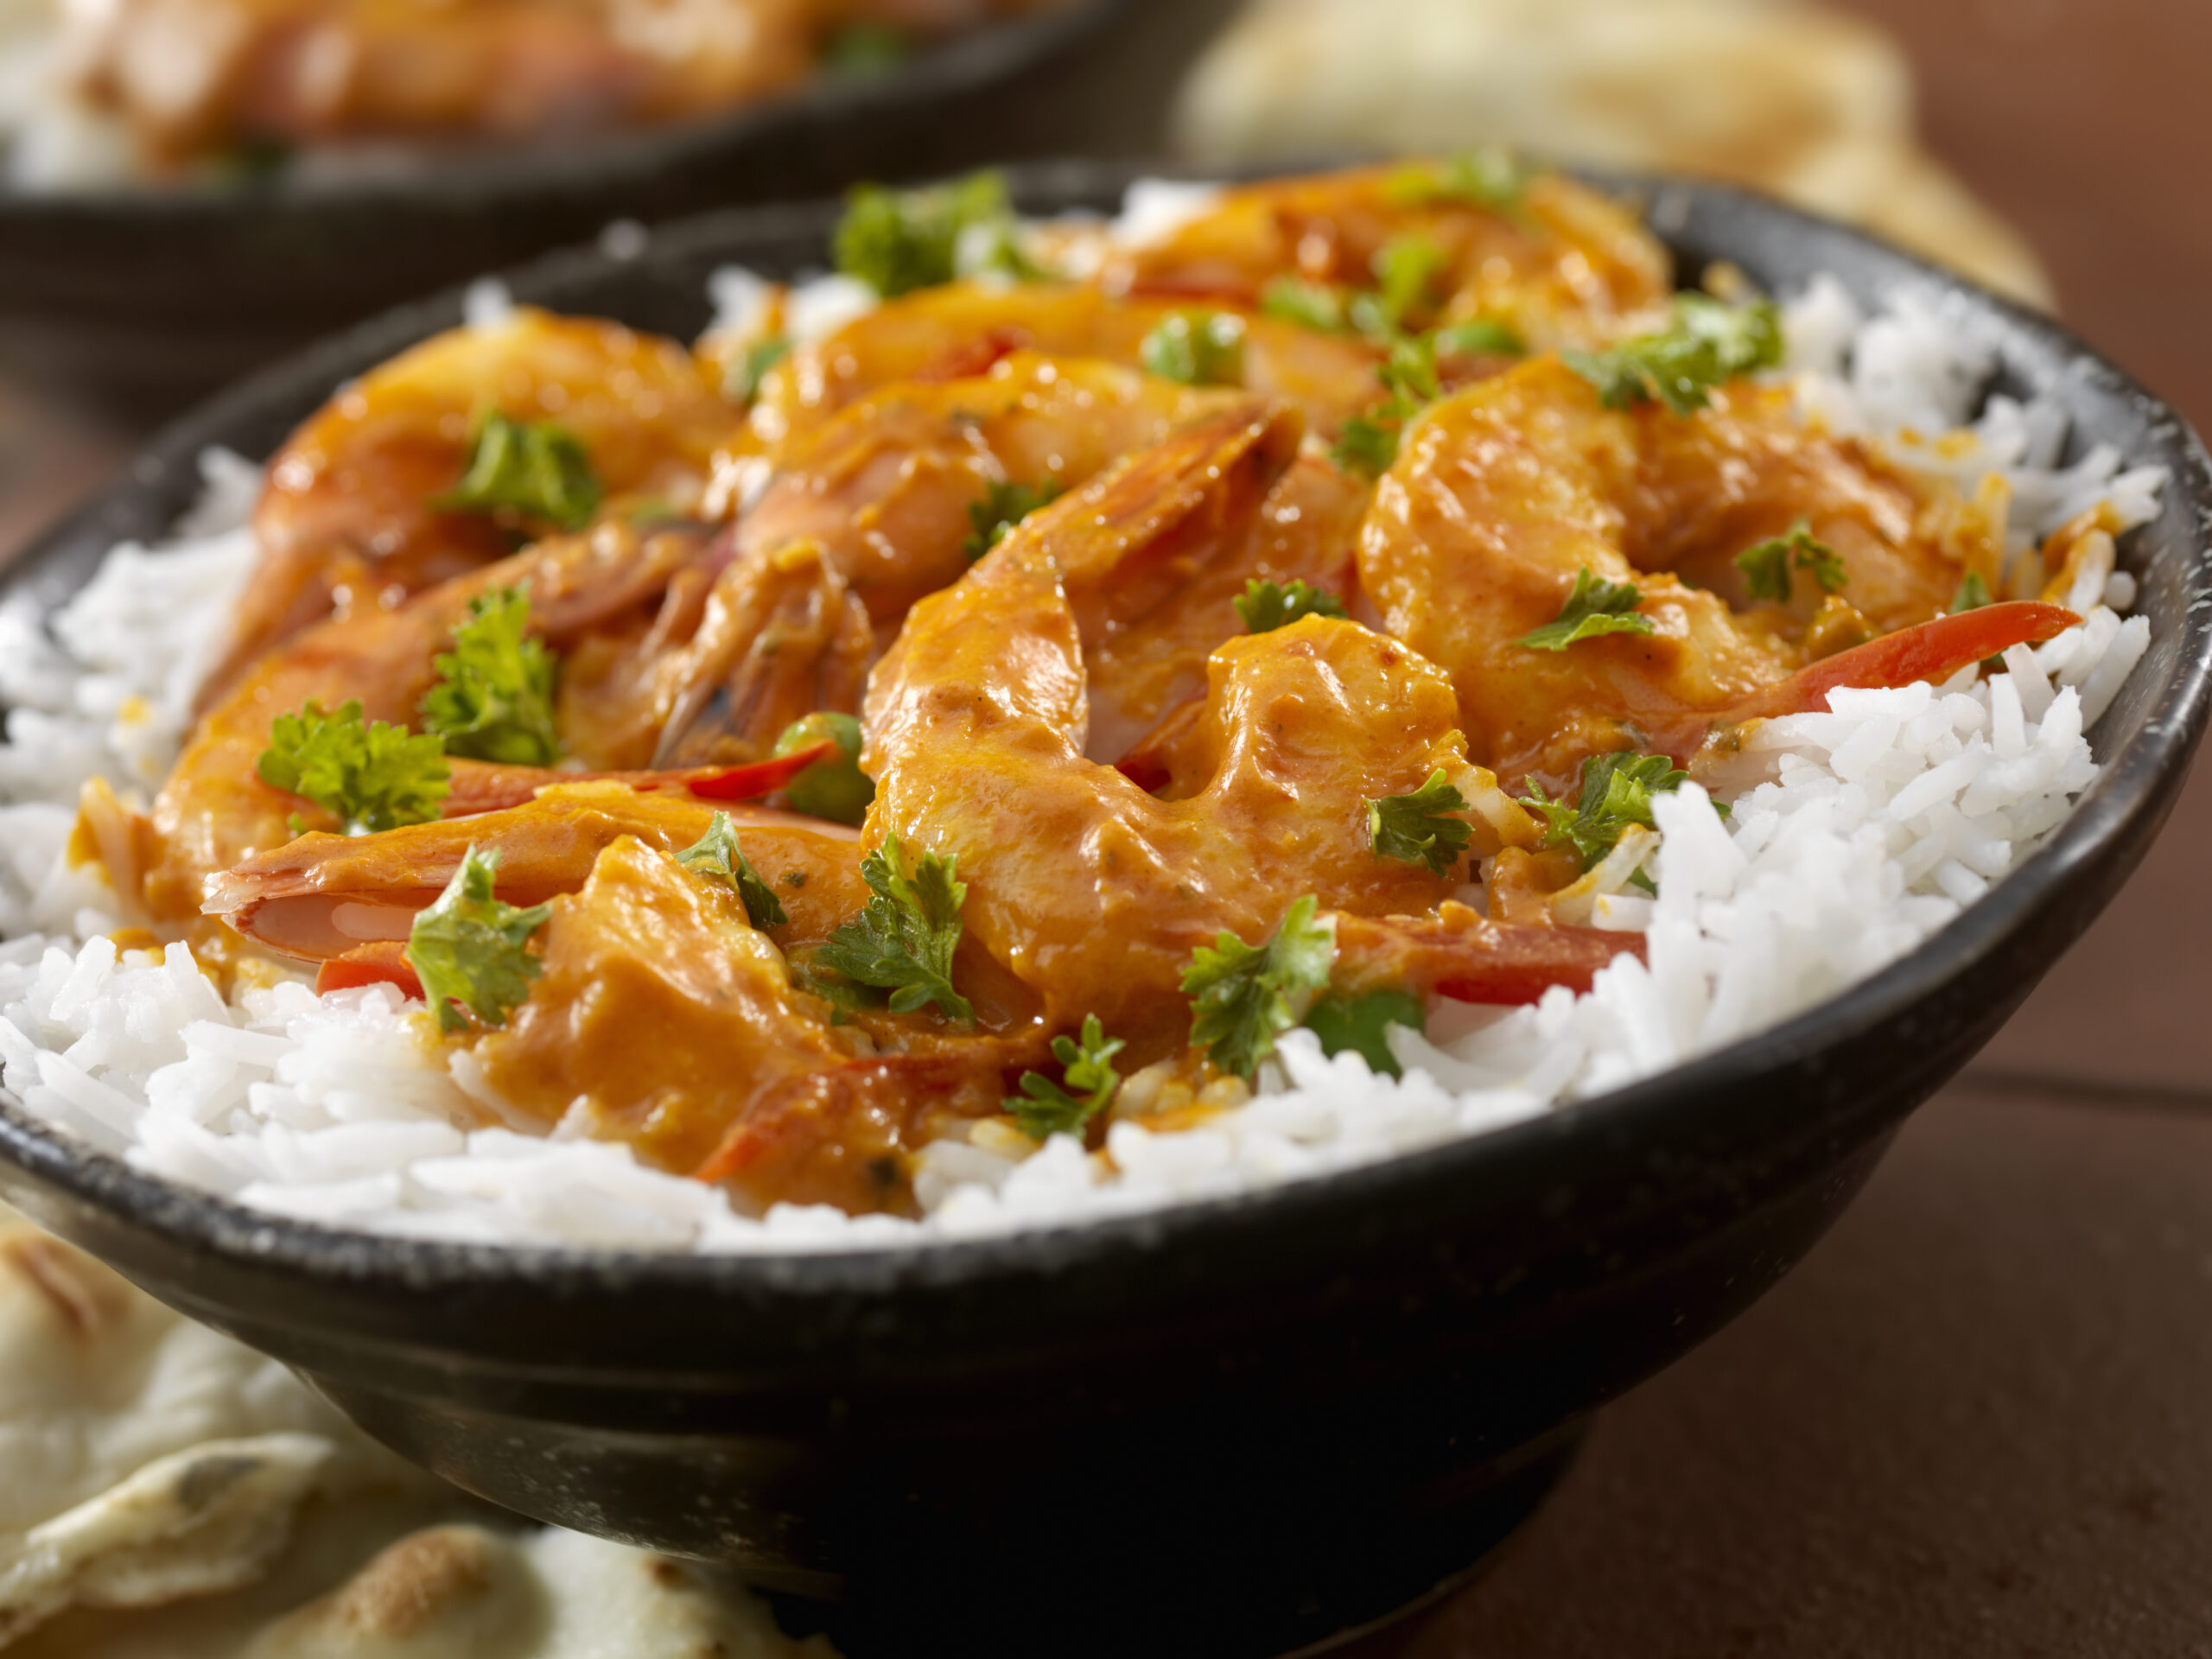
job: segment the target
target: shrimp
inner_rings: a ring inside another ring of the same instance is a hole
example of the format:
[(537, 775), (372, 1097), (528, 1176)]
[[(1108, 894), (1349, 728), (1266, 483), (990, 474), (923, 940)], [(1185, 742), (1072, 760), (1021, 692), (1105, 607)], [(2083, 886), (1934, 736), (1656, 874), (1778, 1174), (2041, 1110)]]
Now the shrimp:
[[(1274, 926), (1293, 899), (1314, 892), (1325, 908), (1375, 916), (1432, 911), (1456, 887), (1456, 877), (1375, 854), (1365, 800), (1414, 789), (1440, 768), (1472, 799), (1495, 797), (1495, 784), (1465, 760), (1449, 682), (1395, 640), (1352, 623), (1318, 619), (1227, 643), (1211, 658), (1204, 722), (1189, 744), (1208, 774), (1182, 799), (1160, 800), (1084, 754), (1088, 711), (1077, 617), (1060, 572), (1097, 568), (1101, 500), (1152, 488), (1171, 496), (1207, 487), (1209, 462), (1169, 444), (1036, 515), (956, 586), (920, 603), (871, 683), (867, 717), (878, 794), (865, 830), (871, 842), (895, 834), (915, 852), (953, 857), (969, 889), (963, 916), (971, 943), (1024, 988), (1045, 1027), (1064, 1029), (1094, 1014), (1147, 1057), (1168, 1052), (1187, 1037), (1188, 1009), (1178, 987), (1192, 950), (1225, 928), (1253, 939)], [(1475, 823), (1477, 853), (1496, 852), (1505, 839), (1480, 815)], [(1520, 809), (1499, 801), (1493, 809), (1510, 824)]]
[(582, 888), (604, 849), (624, 836), (669, 853), (693, 845), (706, 834), (716, 810), (727, 811), (747, 856), (770, 883), (791, 919), (770, 931), (779, 944), (817, 944), (865, 903), (868, 894), (859, 874), (858, 833), (845, 826), (761, 808), (723, 805), (677, 792), (648, 792), (612, 781), (552, 783), (525, 804), (466, 818), (435, 821), (357, 837), (312, 832), (250, 857), (210, 878), (203, 909), (248, 938), (288, 957), (322, 961), (378, 942), (406, 939), (416, 913), (436, 899), (471, 846), (498, 854), (498, 893), (508, 902), (529, 906)]
[(1417, 240), (1433, 251), (1437, 264), (1429, 295), (1417, 297), (1412, 321), (1426, 327), (1485, 319), (1505, 322), (1538, 349), (1599, 344), (1634, 331), (1665, 305), (1672, 288), (1669, 255), (1631, 212), (1586, 186), (1553, 173), (1502, 181), (1495, 207), (1451, 188), (1447, 169), (1414, 163), (1274, 181), (1229, 190), (1200, 216), (1109, 266), (1105, 281), (1139, 296), (1213, 296), (1246, 306), (1256, 304), (1268, 280), (1283, 276), (1357, 289), (1375, 286), (1376, 257), (1392, 241)]
[(675, 343), (596, 320), (557, 317), (526, 308), (499, 324), (449, 331), (404, 353), (343, 390), (293, 435), (272, 460), (253, 524), (263, 556), (236, 613), (229, 647), (200, 694), (204, 709), (262, 653), (325, 615), (395, 605), (415, 593), (505, 556), (512, 546), (505, 528), (493, 518), (439, 505), (462, 477), (474, 431), (492, 408), (520, 421), (556, 420), (581, 441), (606, 496), (657, 499), (684, 511), (701, 501), (715, 453), (734, 437), (743, 416), (710, 388), (690, 354)]
[[(1738, 383), (1717, 393), (1709, 409), (1680, 416), (1656, 404), (1609, 410), (1592, 387), (1554, 358), (1543, 358), (1440, 403), (1416, 427), (1379, 487), (1357, 550), (1361, 585), (1392, 632), (1451, 675), (1473, 754), (1503, 777), (1565, 783), (1585, 755), (1628, 747), (1661, 747), (1687, 760), (1714, 721), (1776, 710), (1772, 693), (1805, 668), (1822, 639), (1822, 616), (1847, 599), (1856, 619), (1849, 639), (1923, 623), (1944, 611), (1970, 561), (1993, 557), (1996, 527), (1948, 489), (1897, 472), (1858, 444), (1808, 430), (1791, 416), (1785, 391)], [(1753, 602), (1734, 558), (1766, 537), (1785, 537), (1800, 520), (1840, 559), (1842, 594), (1825, 598), (1813, 577), (1794, 576), (1791, 603)], [(1526, 647), (1525, 635), (1557, 618), (1584, 569), (1603, 582), (1635, 584), (1649, 633), (1612, 633), (1554, 652)]]
[(515, 139), (699, 115), (797, 83), (811, 67), (820, 6), (807, 0), (693, 0), (680, 8), (644, 0), (474, 0), (464, 6), (407, 0), (123, 0), (97, 8), (73, 8), (72, 57), (87, 95), (129, 119), (154, 160), (174, 164), (250, 141), (306, 143), (393, 135)]
[[(869, 395), (899, 382), (976, 377), (1014, 352), (1030, 351), (1058, 358), (1092, 358), (1130, 366), (1141, 365), (1144, 340), (1166, 320), (1187, 308), (1173, 301), (1117, 298), (1094, 287), (1073, 284), (960, 282), (917, 291), (887, 302), (820, 341), (798, 349), (766, 375), (751, 417), (755, 441), (771, 452)], [(1319, 333), (1270, 317), (1244, 319), (1242, 387), (1255, 395), (1287, 399), (1325, 436), (1333, 438), (1344, 422), (1376, 402), (1380, 347), (1357, 337)]]
[(431, 588), (396, 610), (371, 609), (319, 624), (259, 662), (198, 724), (154, 805), (153, 823), (158, 851), (145, 875), (143, 903), (156, 919), (177, 919), (198, 912), (205, 877), (235, 865), (253, 851), (289, 842), (295, 816), (318, 828), (334, 827), (327, 814), (260, 780), (256, 769), (276, 718), (315, 699), (331, 706), (358, 698), (366, 720), (407, 724), (435, 678), (434, 659), (467, 615), (468, 601), (497, 587), (526, 586), (534, 629), (556, 643), (654, 599), (676, 571), (702, 556), (699, 537), (678, 530), (642, 536), (627, 525), (609, 522), (582, 536), (551, 539), (501, 563)]

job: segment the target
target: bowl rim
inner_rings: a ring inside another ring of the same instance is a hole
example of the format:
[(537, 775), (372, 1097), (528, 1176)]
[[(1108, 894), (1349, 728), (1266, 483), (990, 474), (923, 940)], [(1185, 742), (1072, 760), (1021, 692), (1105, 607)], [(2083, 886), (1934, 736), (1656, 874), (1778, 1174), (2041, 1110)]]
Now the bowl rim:
[(156, 231), (275, 215), (475, 211), (492, 200), (575, 193), (582, 170), (589, 188), (599, 190), (817, 126), (863, 124), (900, 110), (920, 110), (1011, 81), (1084, 48), (1130, 10), (1138, 0), (1066, 0), (1052, 10), (995, 19), (930, 44), (911, 59), (880, 73), (844, 76), (819, 67), (791, 88), (690, 119), (516, 145), (428, 149), (417, 162), (389, 173), (376, 168), (355, 176), (284, 176), (251, 186), (194, 180), (168, 184), (135, 180), (101, 189), (31, 190), (0, 180), (0, 223), (64, 225), (105, 222)]
[[(70, 1139), (0, 1097), (0, 1162), (139, 1234), (226, 1264), (335, 1286), (392, 1280), (411, 1287), (569, 1296), (588, 1290), (723, 1290), (797, 1300), (880, 1296), (976, 1281), (1050, 1276), (1132, 1250), (1194, 1249), (1262, 1215), (1314, 1223), (1387, 1202), (1393, 1186), (1440, 1179), (1575, 1137), (1631, 1135), (1656, 1128), (1690, 1101), (1733, 1090), (1895, 1020), (2020, 935), (2045, 899), (2115, 846), (2140, 817), (2165, 811), (2212, 715), (2212, 455), (2179, 413), (2063, 325), (1859, 229), (1735, 186), (1675, 175), (1578, 168), (1567, 169), (1618, 196), (1643, 198), (1645, 223), (1668, 242), (1663, 219), (1700, 200), (1775, 222), (1792, 233), (1840, 238), (1878, 255), (1896, 276), (1967, 300), (2012, 342), (2026, 341), (2138, 410), (2180, 461), (2164, 502), (2198, 528), (2174, 672), (2132, 741), (2099, 761), (2100, 776), (2051, 837), (1946, 926), (1896, 962), (1787, 1020), (1634, 1083), (1523, 1121), (1314, 1177), (1122, 1214), (895, 1245), (720, 1252), (448, 1241), (358, 1232), (259, 1211), (138, 1170)], [(173, 423), (144, 445), (137, 461), (0, 566), (0, 586), (74, 539), (112, 530), (102, 522), (232, 426), (320, 374), (338, 378), (451, 321), (466, 290), (459, 285), (373, 317), (265, 368)], [(1288, 177), (1286, 169), (1212, 169), (1175, 164), (1057, 161), (1004, 168), (1018, 206), (1034, 213), (1099, 196), (1143, 178)], [(670, 254), (702, 253), (744, 237), (759, 243), (823, 233), (839, 207), (820, 200), (717, 210), (652, 229), (651, 247)], [(631, 263), (588, 246), (556, 251), (496, 275), (519, 296)]]

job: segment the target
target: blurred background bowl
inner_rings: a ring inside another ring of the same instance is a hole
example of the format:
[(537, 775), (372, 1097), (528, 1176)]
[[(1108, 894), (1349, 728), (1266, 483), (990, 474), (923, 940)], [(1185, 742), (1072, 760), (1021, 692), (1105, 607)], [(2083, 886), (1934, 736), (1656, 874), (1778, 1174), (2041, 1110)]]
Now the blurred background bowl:
[(0, 193), (0, 370), (30, 389), (127, 424), (149, 423), (282, 353), (388, 306), (555, 247), (589, 240), (618, 220), (649, 224), (714, 207), (832, 194), (858, 179), (900, 181), (1053, 153), (1138, 155), (1155, 144), (1184, 65), (1232, 10), (1232, 0), (1075, 0), (1062, 9), (959, 35), (893, 69), (867, 77), (821, 76), (791, 96), (744, 108), (719, 119), (523, 152), (437, 161), (407, 176), (339, 182), (284, 181), (83, 194)]

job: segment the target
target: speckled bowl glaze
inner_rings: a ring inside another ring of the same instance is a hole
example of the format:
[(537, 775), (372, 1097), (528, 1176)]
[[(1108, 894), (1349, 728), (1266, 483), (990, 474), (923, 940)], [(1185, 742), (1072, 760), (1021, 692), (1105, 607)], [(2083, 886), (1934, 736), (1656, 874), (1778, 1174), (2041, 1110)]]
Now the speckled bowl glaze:
[[(180, 1308), (294, 1364), (378, 1437), (461, 1485), (534, 1517), (730, 1564), (755, 1582), (818, 1600), (855, 1658), (956, 1646), (963, 1653), (1251, 1656), (1324, 1644), (1465, 1573), (1536, 1503), (1590, 1414), (1719, 1329), (1789, 1270), (1852, 1198), (1901, 1120), (1975, 1052), (2125, 880), (2165, 818), (2205, 723), (2212, 664), (2212, 476), (2199, 443), (2171, 411), (2063, 331), (1846, 230), (1726, 189), (1657, 181), (1630, 185), (1688, 277), (1724, 258), (1777, 291), (1832, 271), (1867, 302), (1904, 288), (1939, 294), (2002, 358), (2001, 386), (2051, 390), (2074, 415), (2076, 447), (2101, 440), (2173, 473), (2161, 516), (2123, 549), (2154, 630), (2150, 655), (2092, 735), (2106, 770), (2061, 832), (1951, 927), (1875, 978), (1784, 1026), (1665, 1075), (1502, 1132), (1294, 1187), (1088, 1227), (899, 1253), (721, 1260), (494, 1249), (345, 1236), (258, 1216), (150, 1179), (0, 1112), (0, 1194)], [(194, 493), (193, 455), (210, 442), (264, 454), (340, 380), (460, 317), (453, 294), (384, 316), (248, 383), (167, 432), (130, 474), (16, 565), (8, 585), (54, 598), (79, 585), (111, 541), (157, 532)], [(719, 263), (783, 273), (820, 262), (832, 207), (727, 213), (662, 230), (639, 259), (561, 255), (513, 276), (520, 297), (685, 334), (705, 321), (702, 279)], [(1019, 175), (1030, 208), (1111, 206), (1126, 175), (1076, 165)]]
[(1062, 10), (996, 25), (941, 43), (895, 71), (864, 79), (820, 78), (798, 92), (710, 120), (518, 152), (453, 156), (397, 177), (69, 195), (28, 195), (0, 188), (0, 369), (47, 393), (133, 424), (160, 420), (276, 357), (404, 300), (594, 236), (616, 219), (655, 223), (729, 204), (820, 197), (861, 179), (907, 180), (1040, 155), (1138, 155), (1154, 143), (1182, 67), (1232, 9), (1233, 0), (1067, 0)]

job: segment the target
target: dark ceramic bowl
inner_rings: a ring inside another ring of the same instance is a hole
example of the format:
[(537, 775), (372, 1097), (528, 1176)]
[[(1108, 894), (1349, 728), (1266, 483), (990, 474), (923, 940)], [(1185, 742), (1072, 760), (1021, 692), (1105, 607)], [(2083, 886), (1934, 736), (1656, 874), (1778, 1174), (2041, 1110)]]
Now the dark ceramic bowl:
[(520, 153), (443, 160), (404, 179), (51, 196), (0, 192), (0, 369), (43, 391), (131, 423), (160, 420), (276, 357), (403, 301), (594, 236), (616, 219), (657, 222), (732, 203), (823, 197), (857, 180), (914, 180), (1000, 161), (1065, 153), (1129, 156), (1152, 149), (1183, 66), (1230, 11), (1232, 0), (1069, 0), (1063, 10), (956, 37), (895, 71), (867, 79), (819, 78), (803, 91), (710, 121)]
[[(733, 1565), (757, 1583), (843, 1603), (829, 1616), (853, 1652), (1255, 1656), (1324, 1643), (1454, 1580), (1534, 1506), (1590, 1414), (1738, 1314), (1802, 1256), (1865, 1181), (1900, 1120), (1974, 1054), (2129, 874), (2172, 804), (2206, 720), (2212, 664), (2212, 565), (2201, 540), (2212, 493), (2205, 454), (2177, 417), (2065, 333), (1850, 232), (1724, 188), (1654, 184), (1647, 211), (1689, 276), (1724, 257), (1780, 290), (1833, 271), (1866, 300), (1904, 287), (1945, 292), (2001, 353), (2004, 386), (2052, 390), (2074, 416), (2075, 446), (2102, 440), (2173, 472), (2161, 517), (2124, 548), (2154, 629), (2152, 652), (2093, 734), (2106, 770), (2061, 832), (1959, 921), (1881, 975), (1782, 1027), (1629, 1089), (1501, 1132), (1299, 1186), (1077, 1229), (892, 1254), (715, 1260), (442, 1246), (338, 1235), (254, 1214), (142, 1176), (0, 1112), (0, 1194), (180, 1308), (294, 1364), (375, 1435), (464, 1487), (535, 1517)], [(263, 454), (344, 377), (460, 317), (454, 295), (385, 316), (249, 383), (170, 430), (121, 483), (21, 563), (11, 581), (54, 596), (81, 582), (111, 541), (159, 532), (194, 493), (192, 456), (210, 442)], [(725, 260), (783, 272), (819, 261), (830, 208), (731, 213), (666, 228), (637, 261), (562, 255), (514, 277), (520, 296), (684, 334), (704, 321), (703, 277)], [(1020, 175), (1031, 207), (1110, 205), (1123, 176), (1082, 165)]]

